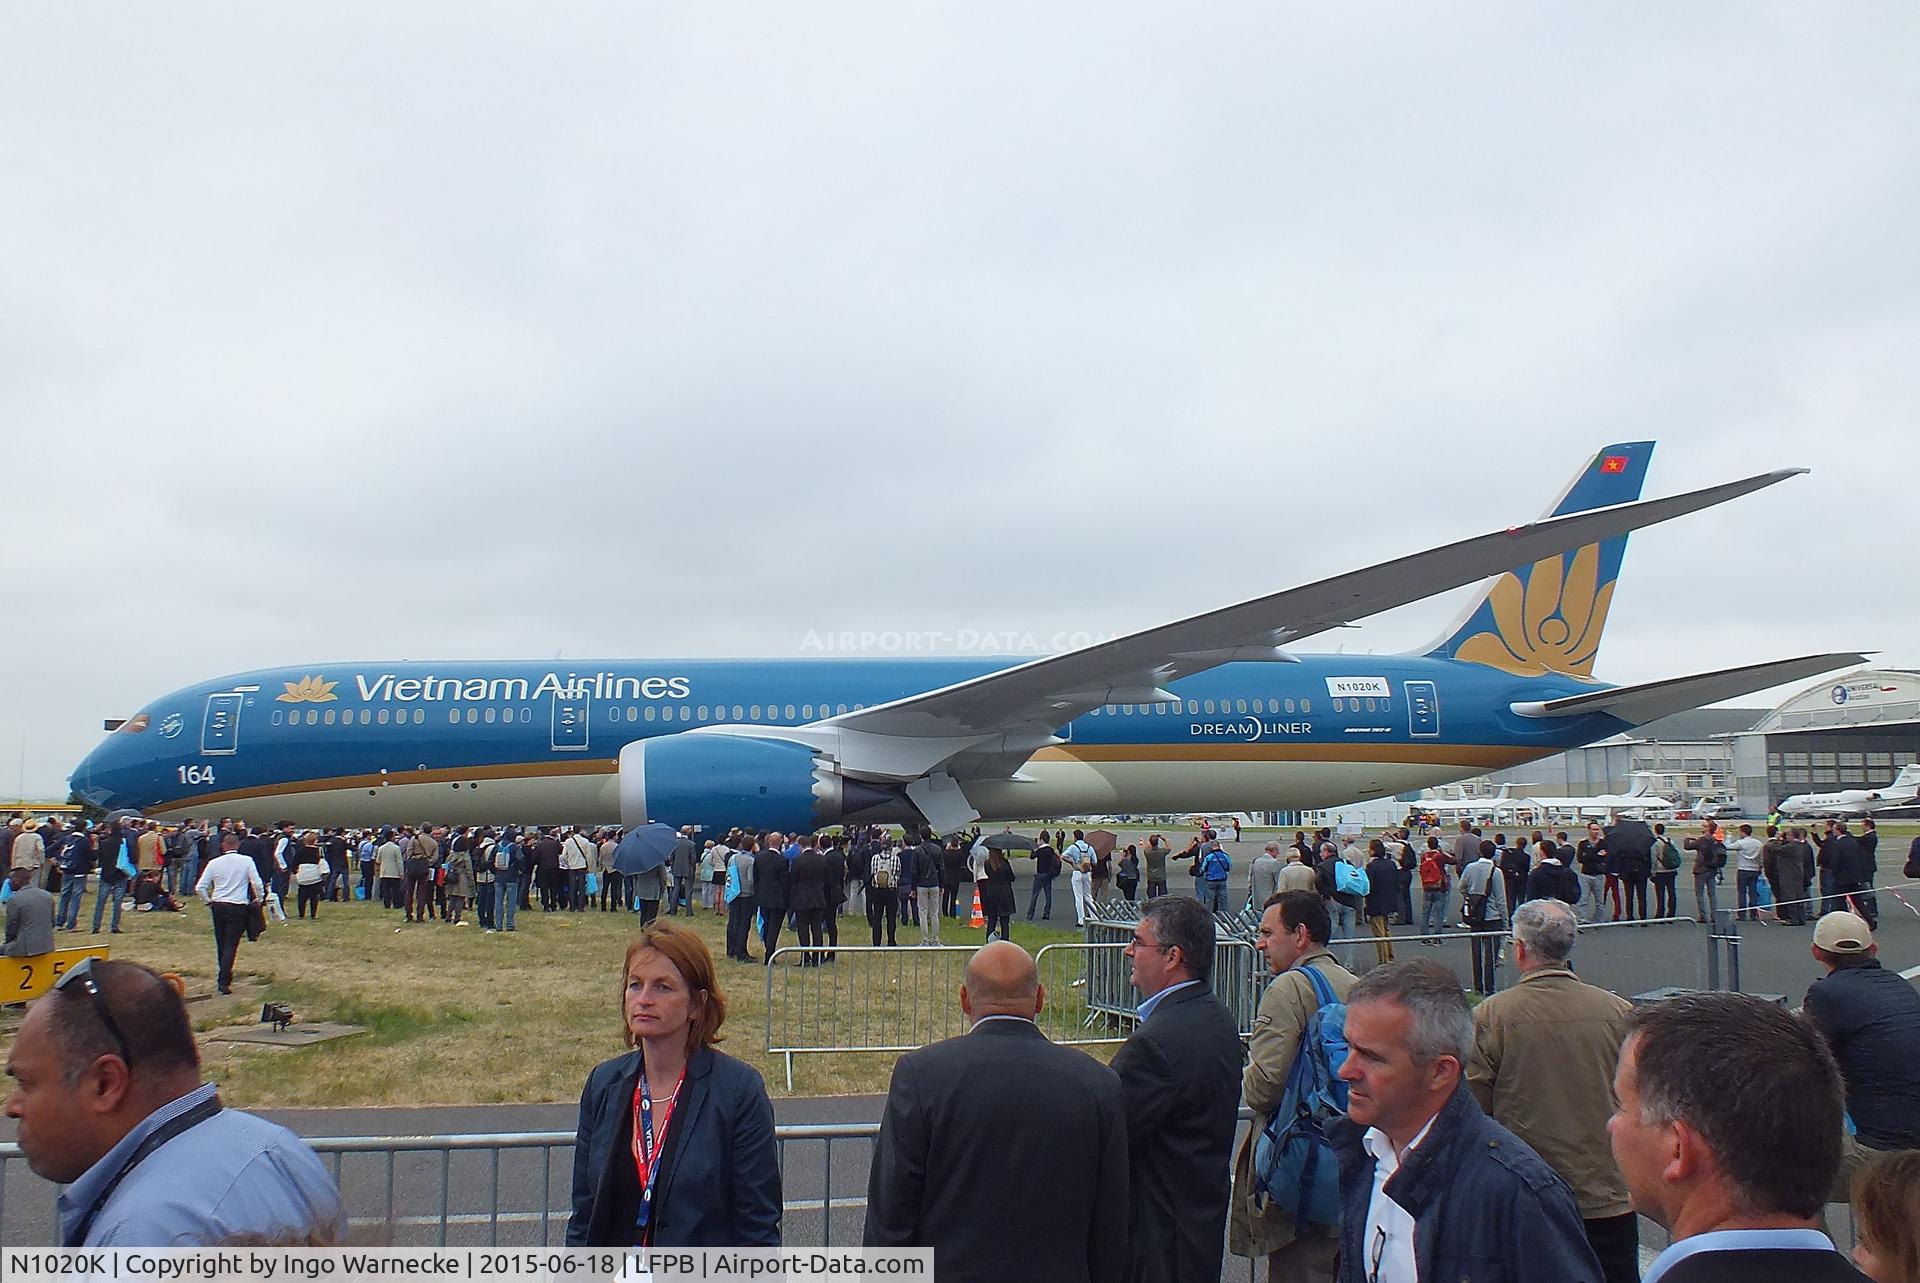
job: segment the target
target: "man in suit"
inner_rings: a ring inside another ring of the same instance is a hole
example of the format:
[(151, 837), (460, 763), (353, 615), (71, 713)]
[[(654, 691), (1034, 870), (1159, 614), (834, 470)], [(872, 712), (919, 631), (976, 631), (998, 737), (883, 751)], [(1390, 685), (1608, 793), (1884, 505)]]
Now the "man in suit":
[(5, 912), (5, 944), (0, 953), (6, 956), (33, 956), (51, 952), (55, 949), (54, 924), (55, 901), (51, 894), (33, 884), (37, 869), (21, 867), (8, 874), (13, 890)]
[[(1115, 1072), (1080, 1052), (1052, 1045), (1033, 1023), (1045, 1000), (1033, 958), (1012, 942), (999, 941), (982, 948), (969, 962), (960, 998), (972, 1031), (903, 1056), (895, 1067), (871, 1167), (864, 1243), (876, 1247), (931, 1247), (941, 1283), (995, 1283), (1014, 1278), (1099, 1283), (1121, 1276), (1126, 1258), (1127, 1134)], [(1027, 1189), (1074, 1192), (1065, 1200), (1017, 1193)]]
[(760, 915), (760, 932), (766, 963), (771, 966), (788, 909), (787, 889), (789, 878), (789, 868), (784, 852), (777, 841), (777, 835), (771, 835), (754, 858), (753, 882), (755, 903)]
[(1241, 1082), (1241, 1051), (1236, 1022), (1209, 988), (1215, 949), (1214, 917), (1196, 898), (1169, 895), (1147, 903), (1127, 948), (1133, 985), (1146, 997), (1138, 1009), (1139, 1025), (1112, 1061), (1123, 1087), (1130, 1154), (1132, 1248), (1124, 1277), (1134, 1283), (1177, 1283), (1219, 1279)]
[(1819, 1229), (1823, 1204), (1840, 1168), (1844, 1138), (1841, 1074), (1816, 1028), (1772, 1003), (1733, 993), (1696, 993), (1640, 1008), (1631, 1013), (1615, 1079), (1617, 1105), (1609, 1126), (1611, 1145), (1636, 1210), (1668, 1230), (1673, 1239), (1644, 1276), (1648, 1283), (1846, 1283), (1864, 1278)]

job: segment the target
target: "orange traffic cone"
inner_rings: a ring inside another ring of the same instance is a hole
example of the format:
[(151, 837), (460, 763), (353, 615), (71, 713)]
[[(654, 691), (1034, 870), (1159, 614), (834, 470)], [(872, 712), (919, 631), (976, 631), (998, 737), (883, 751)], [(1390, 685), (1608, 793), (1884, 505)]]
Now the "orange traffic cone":
[(973, 896), (970, 926), (974, 928), (983, 928), (985, 923), (979, 891), (976, 883)]

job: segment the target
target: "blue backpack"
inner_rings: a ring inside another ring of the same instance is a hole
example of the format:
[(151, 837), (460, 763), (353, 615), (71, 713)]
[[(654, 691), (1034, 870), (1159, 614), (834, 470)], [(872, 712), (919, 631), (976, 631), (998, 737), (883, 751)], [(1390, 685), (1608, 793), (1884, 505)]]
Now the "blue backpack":
[(1370, 888), (1370, 879), (1365, 870), (1357, 867), (1342, 859), (1336, 862), (1334, 870), (1334, 884), (1337, 892), (1362, 896), (1369, 894)]
[(1346, 1115), (1348, 1085), (1336, 1076), (1349, 1051), (1344, 1029), (1347, 1010), (1317, 967), (1299, 968), (1313, 986), (1318, 1006), (1309, 1018), (1279, 1106), (1266, 1120), (1254, 1146), (1253, 1167), (1256, 1204), (1271, 1200), (1292, 1213), (1297, 1225), (1339, 1226), (1341, 1214), (1337, 1159), (1325, 1134), (1327, 1124)]

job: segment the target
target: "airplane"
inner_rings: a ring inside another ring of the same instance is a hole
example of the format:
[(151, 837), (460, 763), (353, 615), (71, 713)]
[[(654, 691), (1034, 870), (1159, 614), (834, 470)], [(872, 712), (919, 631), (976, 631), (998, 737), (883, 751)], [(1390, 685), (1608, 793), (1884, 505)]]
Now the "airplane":
[[(1046, 658), (855, 658), (698, 661), (324, 663), (250, 672), (197, 683), (150, 702), (108, 734), (71, 775), (74, 794), (98, 806), (165, 820), (190, 816), (351, 826), (398, 822), (740, 826), (806, 832), (842, 823), (924, 823), (946, 833), (971, 823), (1091, 814), (1170, 814), (1318, 808), (1470, 778), (1605, 738), (1664, 715), (1862, 662), (1861, 654), (1811, 655), (1629, 686), (1606, 686), (1591, 675), (1629, 533), (1775, 485), (1804, 470), (1773, 471), (1663, 499), (1639, 499), (1654, 442), (1608, 444), (1582, 466), (1545, 517)], [(1300, 654), (1292, 643), (1490, 577), (1493, 581), (1434, 645), (1399, 655)]]
[(1515, 810), (1528, 810), (1541, 814), (1562, 811), (1593, 817), (1624, 811), (1655, 812), (1666, 813), (1675, 809), (1675, 803), (1649, 791), (1649, 773), (1633, 772), (1630, 777), (1633, 781), (1627, 793), (1584, 796), (1528, 796), (1511, 804)]
[(1510, 798), (1511, 783), (1502, 783), (1497, 793), (1489, 796), (1477, 797), (1424, 798), (1411, 804), (1411, 809), (1438, 816), (1457, 816), (1466, 817), (1497, 814), (1501, 809), (1512, 809), (1514, 803)]
[(1902, 766), (1889, 786), (1874, 790), (1851, 789), (1828, 793), (1813, 793), (1790, 796), (1782, 801), (1777, 809), (1780, 815), (1792, 818), (1816, 817), (1865, 816), (1888, 810), (1910, 807), (1920, 804), (1920, 763)]

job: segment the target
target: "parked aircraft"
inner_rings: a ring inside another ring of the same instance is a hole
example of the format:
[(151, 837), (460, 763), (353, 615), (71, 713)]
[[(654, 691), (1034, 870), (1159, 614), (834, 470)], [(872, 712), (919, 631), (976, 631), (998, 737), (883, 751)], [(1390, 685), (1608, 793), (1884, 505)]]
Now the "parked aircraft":
[(1863, 816), (1894, 809), (1911, 807), (1920, 804), (1920, 763), (1902, 766), (1889, 786), (1875, 790), (1852, 789), (1826, 793), (1811, 793), (1791, 796), (1782, 801), (1777, 810), (1783, 816), (1795, 818), (1815, 817)]
[[(221, 677), (158, 698), (118, 727), (73, 772), (75, 793), (104, 807), (152, 814), (351, 824), (412, 820), (742, 825), (804, 831), (839, 822), (922, 820), (945, 832), (972, 822), (1092, 814), (1204, 813), (1316, 808), (1468, 778), (1604, 738), (1658, 717), (1859, 662), (1859, 654), (1813, 655), (1620, 688), (1591, 676), (1629, 532), (1767, 488), (1795, 474), (1776, 471), (1668, 498), (1637, 501), (1654, 443), (1608, 445), (1583, 465), (1547, 517), (1047, 658), (698, 661), (321, 663)], [(1311, 635), (1497, 575), (1453, 630), (1420, 652), (1386, 656), (1297, 654), (1288, 647)]]
[(1603, 817), (1610, 814), (1633, 811), (1645, 814), (1664, 814), (1672, 811), (1677, 804), (1650, 791), (1648, 774), (1634, 772), (1629, 790), (1622, 794), (1603, 794), (1587, 796), (1543, 796), (1531, 795), (1513, 803), (1517, 809), (1531, 811), (1543, 815), (1565, 812), (1587, 817)]

